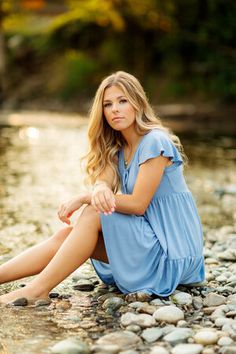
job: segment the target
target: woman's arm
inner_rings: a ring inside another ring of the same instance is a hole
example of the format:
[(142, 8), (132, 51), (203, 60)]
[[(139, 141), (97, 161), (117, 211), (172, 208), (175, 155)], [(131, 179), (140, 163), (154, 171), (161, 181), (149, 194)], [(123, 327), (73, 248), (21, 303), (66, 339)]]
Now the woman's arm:
[(160, 155), (159, 157), (149, 159), (145, 163), (141, 164), (135, 185), (133, 191), (132, 195), (124, 194), (118, 195), (120, 194), (115, 195), (116, 207), (116, 211), (121, 213), (130, 214), (143, 215), (151, 201), (159, 185), (163, 175), (165, 167), (169, 164), (169, 159)]

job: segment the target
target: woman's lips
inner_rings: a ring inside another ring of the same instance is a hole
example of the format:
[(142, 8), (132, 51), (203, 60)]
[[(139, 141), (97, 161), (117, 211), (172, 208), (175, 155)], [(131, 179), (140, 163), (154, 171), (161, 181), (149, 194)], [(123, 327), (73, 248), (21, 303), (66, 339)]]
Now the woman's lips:
[(123, 117), (115, 117), (111, 120), (114, 121), (118, 121), (123, 119)]

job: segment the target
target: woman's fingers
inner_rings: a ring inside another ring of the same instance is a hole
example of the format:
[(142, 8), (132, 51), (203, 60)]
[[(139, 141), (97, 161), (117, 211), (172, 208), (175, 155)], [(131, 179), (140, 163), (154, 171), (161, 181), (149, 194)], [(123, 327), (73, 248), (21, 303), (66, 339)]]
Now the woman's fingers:
[(105, 192), (99, 193), (96, 195), (92, 197), (92, 204), (94, 207), (96, 211), (106, 213), (112, 213), (115, 209), (115, 199), (111, 192), (107, 191), (109, 192)]

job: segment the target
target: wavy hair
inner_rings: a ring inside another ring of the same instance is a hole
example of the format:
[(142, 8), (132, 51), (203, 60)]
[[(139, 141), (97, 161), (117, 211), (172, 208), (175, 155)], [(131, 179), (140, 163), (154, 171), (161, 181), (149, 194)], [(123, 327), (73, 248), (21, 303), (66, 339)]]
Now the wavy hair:
[(110, 127), (105, 118), (103, 112), (103, 104), (104, 92), (108, 87), (115, 86), (122, 90), (127, 99), (131, 104), (136, 112), (135, 123), (135, 128), (137, 133), (142, 136), (151, 130), (157, 128), (167, 133), (174, 144), (179, 151), (185, 163), (187, 162), (187, 158), (185, 154), (181, 143), (178, 137), (172, 133), (169, 129), (163, 126), (159, 117), (157, 117), (149, 103), (143, 88), (138, 80), (132, 75), (123, 71), (118, 71), (105, 78), (101, 83), (97, 91), (90, 111), (88, 132), (89, 148), (89, 152), (82, 158), (87, 160), (86, 168), (87, 176), (85, 182), (94, 183), (104, 171), (107, 166), (111, 167), (115, 177), (112, 185), (112, 189), (115, 193), (119, 190), (120, 181), (118, 172), (117, 153), (125, 144), (125, 140), (120, 132), (115, 130)]

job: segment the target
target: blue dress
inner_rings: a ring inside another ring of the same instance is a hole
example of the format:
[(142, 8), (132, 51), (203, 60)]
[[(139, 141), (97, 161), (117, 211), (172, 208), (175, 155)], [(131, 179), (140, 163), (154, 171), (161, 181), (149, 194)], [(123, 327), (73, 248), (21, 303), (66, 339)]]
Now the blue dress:
[(132, 194), (139, 170), (139, 166), (149, 159), (162, 155), (169, 158), (173, 162), (171, 166), (166, 167), (160, 183), (144, 215), (123, 214), (118, 212), (108, 215), (100, 214), (103, 235), (109, 264), (91, 259), (93, 265), (99, 277), (107, 284), (115, 284), (124, 294), (140, 291), (161, 296), (169, 296), (179, 284), (185, 284), (203, 281), (205, 276), (204, 268), (202, 227), (194, 200), (187, 186), (183, 175), (182, 158), (179, 152), (166, 133), (158, 129), (154, 129), (143, 136), (129, 165), (125, 169), (123, 149), (119, 153), (119, 172), (121, 179), (121, 190), (123, 194)]

